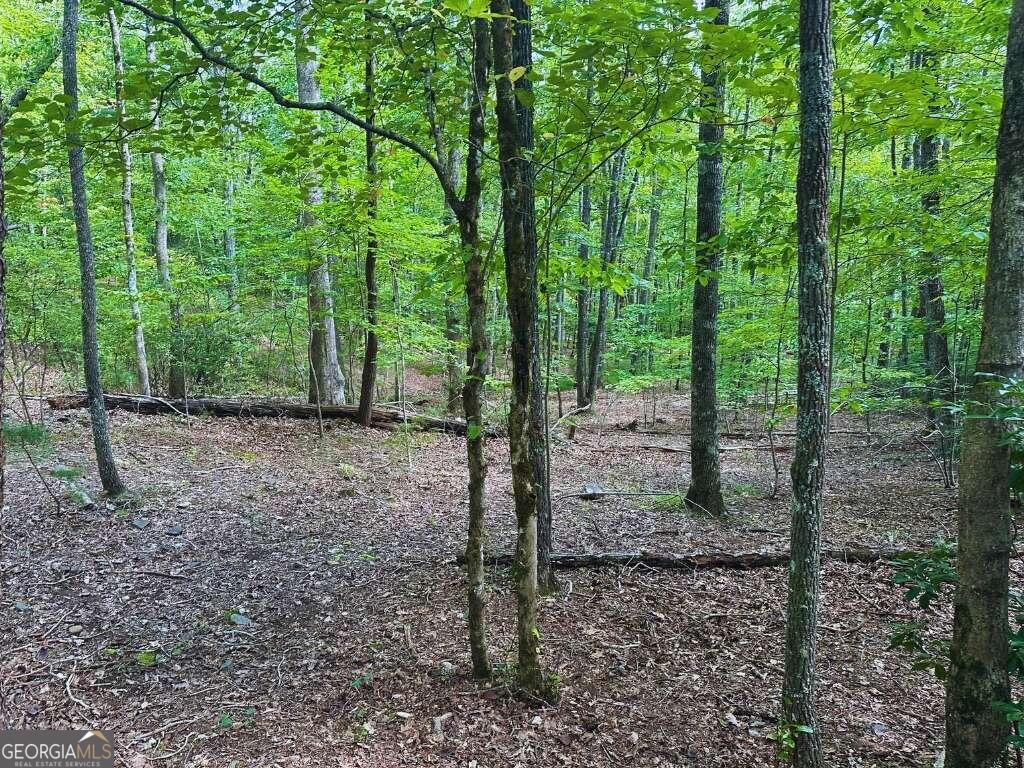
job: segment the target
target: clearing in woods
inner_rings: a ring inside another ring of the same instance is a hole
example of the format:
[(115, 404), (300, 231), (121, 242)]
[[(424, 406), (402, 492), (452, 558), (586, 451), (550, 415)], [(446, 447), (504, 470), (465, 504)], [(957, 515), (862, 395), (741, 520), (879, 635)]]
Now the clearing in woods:
[[(679, 571), (632, 566), (558, 571), (562, 590), (542, 603), (543, 653), (564, 686), (559, 706), (531, 710), (512, 700), (501, 683), (483, 691), (468, 675), (463, 572), (453, 561), (464, 545), (466, 508), (464, 442), (453, 435), (364, 430), (348, 422), (330, 422), (322, 440), (315, 422), (281, 419), (231, 419), (143, 416), (112, 412), (116, 456), (136, 493), (127, 507), (106, 505), (91, 474), (79, 483), (99, 503), (91, 510), (64, 505), (59, 512), (22, 451), (13, 454), (0, 562), (4, 600), (0, 614), (0, 707), (6, 728), (66, 728), (86, 723), (113, 731), (130, 766), (511, 766), (518, 765), (771, 766), (781, 676), (785, 569)], [(600, 416), (584, 421), (570, 442), (561, 427), (552, 434), (552, 478), (556, 551), (740, 552), (788, 547), (790, 434), (780, 436), (781, 491), (769, 500), (772, 472), (766, 439), (725, 437), (722, 467), (731, 517), (727, 525), (681, 512), (677, 496), (622, 495), (587, 500), (566, 496), (594, 483), (606, 490), (684, 492), (688, 454), (659, 448), (688, 446), (687, 396), (661, 395), (657, 421), (644, 428), (640, 398), (605, 395)], [(823, 563), (824, 605), (820, 634), (822, 714), (833, 766), (931, 765), (941, 738), (941, 685), (887, 645), (892, 623), (916, 618), (886, 563)], [(876, 417), (870, 436), (861, 418), (839, 415), (828, 458), (826, 546), (923, 547), (955, 533), (955, 493), (945, 490), (914, 415)], [(508, 551), (515, 534), (506, 443), (501, 437), (489, 441), (488, 526), (492, 550)], [(91, 467), (86, 413), (46, 411), (54, 442), (43, 464)], [(514, 658), (514, 604), (506, 568), (492, 568), (491, 647), (500, 669)], [(760, 418), (742, 412), (722, 429), (741, 434)], [(640, 415), (639, 429), (621, 428)]]

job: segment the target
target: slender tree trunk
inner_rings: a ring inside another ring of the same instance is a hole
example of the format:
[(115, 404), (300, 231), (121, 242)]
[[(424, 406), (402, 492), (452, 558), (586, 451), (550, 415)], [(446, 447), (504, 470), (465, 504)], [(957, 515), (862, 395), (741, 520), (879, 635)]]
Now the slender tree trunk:
[[(583, 278), (577, 294), (577, 315), (575, 349), (575, 366), (577, 401), (577, 407), (581, 408), (589, 403), (588, 394), (589, 390), (588, 377), (587, 343), (589, 335), (589, 310), (591, 290), (587, 279)], [(581, 223), (584, 230), (578, 251), (579, 261), (584, 267), (590, 256), (589, 232), (591, 225), (591, 188), (589, 184), (584, 184), (581, 189), (580, 206)]]
[(462, 340), (462, 334), (457, 306), (451, 296), (446, 294), (444, 300), (445, 338), (449, 346), (449, 351), (446, 356), (445, 376), (447, 389), (445, 407), (447, 412), (456, 412), (462, 409), (463, 364), (454, 350), (458, 349)]
[[(185, 351), (181, 308), (171, 277), (168, 244), (168, 212), (165, 161), (162, 151), (150, 153), (155, 214), (154, 239), (154, 254), (160, 286), (167, 298), (171, 328), (171, 341), (169, 357), (167, 394), (172, 399), (182, 399), (186, 398)], [(147, 60), (151, 65), (156, 63), (156, 49), (154, 40), (147, 40), (146, 49)], [(158, 104), (154, 101), (152, 107), (152, 126), (154, 131), (158, 131), (160, 127)]]
[[(309, 402), (330, 405), (344, 404), (346, 399), (344, 375), (339, 362), (333, 306), (333, 294), (329, 263), (309, 237), (306, 244), (309, 261), (307, 300), (310, 324), (309, 347)], [(296, 42), (295, 53), (298, 100), (305, 102), (317, 102), (321, 100), (321, 91), (317, 76), (318, 63), (312, 40), (311, 0), (295, 0)], [(313, 210), (324, 200), (318, 172), (308, 168), (301, 178), (303, 205), (301, 215), (301, 229), (308, 230), (317, 225)]]
[[(924, 352), (928, 370), (933, 382), (932, 391), (928, 397), (952, 400), (951, 383), (951, 370), (948, 337), (943, 327), (945, 321), (944, 288), (941, 273), (941, 263), (934, 252), (928, 252), (923, 256), (931, 274), (919, 283), (920, 304), (924, 320)], [(931, 179), (937, 174), (938, 163), (939, 139), (934, 136), (927, 136), (920, 141), (920, 171)], [(935, 189), (927, 192), (922, 199), (923, 208), (929, 217), (939, 217), (939, 191)]]
[(118, 133), (118, 147), (121, 160), (122, 180), (121, 198), (128, 291), (133, 328), (138, 388), (141, 395), (151, 395), (145, 338), (140, 305), (136, 264), (134, 222), (132, 195), (132, 156), (127, 137), (126, 122), (126, 110), (124, 98), (124, 81), (125, 75), (119, 24), (114, 9), (108, 9), (108, 21), (110, 25), (115, 78), (115, 99)]
[(989, 417), (995, 407), (1006, 404), (1000, 393), (1002, 380), (1024, 376), (1024, 0), (1013, 1), (1003, 88), (1004, 98), (997, 150), (997, 161), (993, 195), (981, 342), (970, 400), (972, 416), (964, 421), (963, 450), (960, 479), (958, 539), (958, 583), (954, 600), (954, 616), (946, 704), (946, 768), (996, 768), (1000, 766), (1009, 730), (1007, 718), (993, 706), (1011, 699), (1008, 670), (1009, 629), (1008, 625), (1009, 561), (1012, 544), (1012, 520), (1009, 491), (1010, 451), (1005, 420)]
[(644, 282), (640, 289), (639, 302), (644, 308), (643, 321), (644, 326), (648, 323), (649, 306), (652, 302), (653, 292), (651, 288), (651, 282), (653, 278), (656, 262), (656, 250), (660, 212), (660, 204), (661, 188), (656, 175), (652, 180), (652, 194), (648, 225), (648, 236), (642, 275)]
[(490, 45), (488, 23), (482, 19), (473, 19), (472, 24), (473, 55), (472, 90), (468, 113), (469, 124), (466, 157), (466, 177), (464, 198), (457, 210), (461, 243), (465, 258), (465, 290), (467, 298), (467, 368), (462, 391), (462, 401), (467, 427), (467, 455), (469, 474), (469, 519), (466, 554), (468, 583), (469, 634), (474, 676), (488, 678), (491, 671), (487, 648), (486, 595), (484, 556), (485, 532), (485, 484), (487, 468), (482, 410), (482, 394), (487, 374), (490, 347), (487, 331), (487, 290), (485, 268), (485, 252), (479, 236), (479, 217), (482, 188), (481, 172), (486, 135), (485, 108), (489, 86)]
[(6, 442), (3, 437), (4, 411), (2, 405), (5, 401), (7, 335), (6, 290), (7, 269), (5, 247), (8, 234), (8, 226), (6, 212), (4, 130), (8, 117), (2, 89), (0, 92), (0, 511), (4, 508), (6, 481), (5, 463), (6, 459)]
[(236, 188), (235, 178), (230, 176), (225, 180), (224, 191), (224, 202), (229, 221), (223, 232), (223, 246), (225, 261), (229, 269), (230, 281), (230, 311), (236, 315), (240, 312), (239, 297), (240, 288), (239, 283), (237, 255), (237, 245), (236, 230), (233, 222), (234, 214), (234, 200)]
[[(529, 68), (529, 8), (520, 0), (510, 7), (508, 0), (493, 0), (492, 41), (495, 73), (498, 144), (502, 186), (502, 213), (508, 311), (511, 331), (512, 393), (509, 412), (509, 437), (518, 535), (516, 549), (517, 636), (518, 640), (517, 684), (527, 697), (549, 699), (551, 692), (541, 666), (541, 645), (538, 621), (538, 512), (543, 505), (536, 468), (538, 455), (543, 459), (543, 434), (537, 431), (538, 416), (533, 395), (539, 371), (537, 253), (534, 226), (533, 168), (526, 154), (532, 145), (532, 111), (522, 105), (532, 94), (528, 73), (513, 82), (509, 75), (517, 65)], [(523, 90), (524, 96), (517, 100), (515, 90)], [(517, 108), (522, 108), (526, 119), (520, 119)]]
[(890, 364), (891, 352), (891, 342), (893, 313), (892, 308), (887, 306), (883, 311), (882, 338), (879, 344), (877, 363), (879, 368), (888, 368)]
[[(626, 155), (625, 149), (621, 149), (613, 156), (610, 174), (609, 190), (602, 222), (602, 265), (606, 273), (615, 262), (621, 230), (620, 221), (624, 221), (628, 206), (621, 205), (621, 184), (624, 172)], [(600, 380), (601, 362), (604, 347), (608, 311), (609, 289), (607, 285), (602, 285), (598, 293), (598, 304), (593, 336), (591, 340), (587, 386), (587, 403), (593, 403)]]
[[(725, 84), (718, 65), (702, 72), (703, 112), (712, 116), (703, 118), (699, 126), (699, 146), (697, 180), (696, 279), (694, 285), (691, 354), (691, 482), (685, 498), (687, 506), (717, 517), (726, 513), (721, 487), (718, 436), (717, 379), (717, 323), (719, 299), (719, 272), (723, 266), (720, 242), (724, 186), (721, 145), (724, 138), (722, 118), (725, 108)], [(725, 27), (729, 22), (729, 0), (707, 0), (705, 6), (720, 8), (714, 23)]]
[(798, 332), (797, 428), (798, 438), (791, 470), (793, 489), (791, 536), (792, 561), (789, 572), (786, 623), (785, 667), (782, 700), (784, 722), (797, 727), (794, 755), (795, 768), (822, 768), (824, 764), (816, 708), (816, 634), (820, 587), (821, 509), (829, 412), (827, 389), (830, 367), (830, 270), (828, 240), (829, 169), (831, 148), (832, 40), (830, 0), (800, 0), (800, 154), (797, 183), (798, 291), (799, 309)]
[[(373, 132), (365, 131), (366, 174), (369, 191), (367, 202), (367, 216), (368, 224), (365, 263), (366, 305), (367, 327), (359, 399), (359, 422), (369, 427), (376, 383), (378, 346), (377, 321), (378, 290), (376, 280), (376, 267), (378, 244), (375, 230), (377, 217), (378, 173), (375, 149), (376, 143)], [(364, 93), (367, 103), (367, 122), (372, 125), (375, 121), (375, 81), (376, 59), (372, 50), (366, 55)]]
[(66, 104), (65, 132), (69, 155), (69, 166), (77, 245), (80, 263), (84, 370), (92, 429), (99, 473), (104, 490), (112, 496), (120, 495), (124, 490), (112, 451), (102, 387), (97, 332), (97, 321), (94, 250), (88, 211), (83, 147), (76, 123), (78, 116), (78, 94), (77, 47), (79, 16), (78, 0), (65, 0), (62, 43), (63, 77), (63, 91)]

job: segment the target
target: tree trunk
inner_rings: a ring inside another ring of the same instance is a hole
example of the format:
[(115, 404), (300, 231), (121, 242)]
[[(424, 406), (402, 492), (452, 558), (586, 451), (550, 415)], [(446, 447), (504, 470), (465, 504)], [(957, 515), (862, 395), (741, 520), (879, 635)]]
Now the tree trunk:
[(446, 356), (445, 372), (446, 388), (445, 407), (447, 412), (456, 412), (462, 409), (463, 364), (455, 350), (461, 348), (462, 336), (457, 307), (451, 296), (446, 293), (444, 301), (445, 338), (449, 346)]
[(108, 21), (110, 25), (115, 79), (115, 106), (117, 115), (118, 145), (121, 162), (122, 179), (121, 196), (122, 216), (128, 289), (133, 328), (138, 388), (141, 395), (151, 395), (145, 338), (140, 306), (135, 251), (135, 240), (132, 195), (132, 156), (127, 136), (126, 121), (126, 109), (124, 99), (124, 82), (125, 74), (118, 20), (113, 9), (108, 9)]
[[(588, 283), (588, 279), (583, 277), (577, 295), (577, 315), (575, 349), (575, 367), (577, 407), (581, 408), (589, 404), (587, 345), (589, 334), (589, 310), (591, 290)], [(578, 250), (579, 260), (585, 271), (590, 255), (590, 247), (589, 236), (591, 224), (591, 188), (589, 184), (584, 184), (581, 189), (580, 202), (581, 223), (584, 230)]]
[[(719, 297), (719, 272), (722, 265), (720, 238), (724, 186), (721, 145), (724, 138), (722, 119), (725, 108), (725, 85), (719, 65), (702, 73), (702, 113), (706, 115), (699, 124), (699, 147), (697, 181), (697, 211), (695, 255), (696, 277), (694, 285), (691, 348), (691, 482), (685, 498), (687, 506), (715, 517), (724, 516), (726, 509), (722, 494), (718, 442), (717, 373), (717, 324)], [(714, 24), (725, 26), (729, 24), (729, 0), (707, 0), (706, 7), (720, 8)]]
[[(178, 399), (186, 397), (185, 354), (181, 307), (175, 292), (170, 272), (168, 241), (168, 210), (166, 184), (165, 159), (162, 152), (152, 152), (150, 156), (155, 209), (154, 254), (160, 286), (167, 298), (171, 328), (171, 341), (169, 355), (167, 392), (169, 397)], [(146, 50), (147, 61), (151, 65), (156, 64), (156, 49), (154, 40), (147, 39)], [(160, 130), (159, 105), (155, 100), (152, 105), (152, 127), (155, 132)], [(147, 38), (151, 30), (147, 29)]]
[[(617, 251), (619, 232), (620, 206), (624, 213), (625, 207), (620, 205), (621, 183), (625, 167), (626, 149), (621, 149), (613, 155), (609, 181), (609, 188), (602, 223), (602, 243), (601, 247), (602, 267), (606, 278), (610, 266), (614, 263)], [(590, 345), (586, 403), (593, 404), (600, 377), (602, 356), (605, 338), (608, 308), (609, 288), (604, 283), (599, 290), (595, 326)]]
[(798, 728), (793, 758), (795, 768), (820, 768), (824, 765), (816, 709), (816, 633), (820, 586), (821, 508), (829, 409), (827, 390), (830, 367), (830, 271), (828, 247), (829, 164), (831, 148), (832, 40), (830, 0), (800, 0), (800, 153), (796, 191), (797, 213), (799, 318), (798, 322), (797, 445), (791, 470), (793, 489), (791, 536), (792, 560), (789, 571), (786, 622), (785, 669), (782, 697), (783, 720)]
[[(377, 322), (378, 289), (376, 279), (376, 267), (378, 243), (375, 229), (378, 205), (378, 170), (375, 150), (376, 140), (372, 132), (365, 131), (366, 178), (369, 189), (367, 201), (367, 213), (368, 227), (365, 260), (366, 309), (367, 326), (359, 398), (359, 422), (365, 426), (369, 425), (376, 384), (378, 347)], [(376, 59), (372, 50), (366, 55), (364, 93), (367, 104), (367, 123), (375, 124), (375, 81)]]
[(643, 326), (648, 325), (649, 306), (652, 302), (653, 292), (651, 288), (656, 262), (656, 250), (660, 212), (660, 204), (661, 188), (656, 175), (652, 179), (652, 194), (648, 225), (648, 236), (642, 275), (644, 281), (641, 287), (639, 298), (639, 303), (644, 307), (643, 318)]
[(113, 455), (108, 428), (107, 413), (104, 405), (98, 347), (94, 249), (88, 212), (83, 147), (76, 123), (78, 116), (78, 99), (77, 44), (79, 20), (78, 0), (65, 0), (62, 43), (63, 77), (63, 89), (66, 105), (65, 131), (69, 155), (69, 166), (76, 236), (81, 276), (81, 309), (84, 367), (92, 429), (99, 473), (104, 490), (112, 496), (120, 495), (124, 490)]
[(223, 232), (223, 246), (225, 261), (229, 270), (230, 280), (229, 289), (230, 309), (231, 313), (236, 315), (240, 312), (239, 299), (239, 282), (237, 256), (237, 245), (236, 230), (233, 222), (234, 216), (234, 199), (236, 187), (235, 179), (230, 176), (225, 180), (224, 191), (224, 202), (229, 221)]
[(1024, 376), (1024, 0), (1015, 0), (1011, 17), (1003, 88), (1004, 98), (998, 142), (987, 265), (982, 338), (971, 397), (973, 418), (965, 418), (960, 482), (958, 540), (958, 583), (954, 600), (954, 617), (946, 705), (946, 768), (995, 768), (1000, 765), (1009, 731), (1008, 719), (993, 706), (1012, 699), (1008, 677), (1008, 565), (1012, 544), (1009, 486), (1010, 455), (1006, 421), (989, 417), (995, 407), (1006, 404), (1000, 392), (1002, 381)]
[[(309, 339), (309, 402), (329, 405), (345, 404), (345, 380), (339, 361), (333, 307), (332, 285), (328, 261), (314, 244), (315, 237), (307, 237), (306, 247), (309, 265), (307, 298), (310, 328)], [(296, 40), (295, 51), (297, 88), (299, 100), (303, 102), (317, 102), (321, 100), (320, 86), (317, 77), (318, 62), (314, 48), (311, 16), (312, 10), (311, 0), (296, 0), (295, 7)], [(324, 200), (319, 178), (316, 170), (308, 169), (300, 176), (303, 204), (300, 216), (300, 228), (307, 232), (317, 224), (313, 210)]]
[(8, 228), (6, 212), (4, 130), (8, 117), (3, 94), (0, 89), (0, 509), (4, 507), (6, 479), (5, 465), (6, 459), (6, 441), (3, 436), (4, 412), (2, 405), (5, 401), (7, 330), (6, 295), (6, 284), (7, 268), (5, 250)]
[(467, 370), (462, 388), (462, 400), (467, 428), (467, 455), (469, 474), (469, 519), (466, 551), (469, 629), (469, 635), (474, 676), (482, 679), (490, 677), (491, 669), (488, 652), (484, 555), (485, 533), (485, 484), (487, 468), (482, 411), (482, 394), (486, 378), (489, 354), (485, 262), (485, 253), (479, 237), (478, 224), (482, 191), (481, 173), (486, 136), (485, 109), (489, 85), (490, 44), (487, 21), (475, 18), (472, 22), (473, 38), (472, 74), (473, 90), (469, 103), (465, 191), (462, 203), (457, 211), (461, 244), (465, 258), (465, 289), (467, 300), (467, 327), (468, 341), (466, 353)]
[[(530, 70), (529, 7), (520, 0), (493, 0), (492, 42), (495, 73), (498, 145), (502, 186), (503, 232), (508, 310), (511, 333), (512, 390), (509, 412), (509, 438), (517, 525), (516, 572), (518, 660), (517, 683), (526, 696), (547, 700), (551, 692), (541, 666), (541, 646), (538, 622), (538, 514), (542, 504), (536, 460), (538, 455), (543, 459), (543, 434), (537, 431), (538, 416), (533, 395), (539, 370), (537, 256), (534, 210), (533, 168), (527, 154), (532, 145), (532, 110), (522, 104), (531, 100)], [(513, 82), (510, 75), (517, 66), (526, 67), (526, 73)], [(523, 92), (518, 100), (515, 91)]]
[[(924, 256), (927, 268), (931, 270), (931, 274), (919, 283), (920, 302), (924, 324), (924, 354), (928, 371), (933, 383), (930, 395), (932, 399), (952, 400), (951, 371), (948, 338), (943, 326), (945, 321), (944, 288), (941, 273), (941, 263), (934, 252), (928, 251)], [(920, 171), (931, 178), (937, 173), (939, 140), (936, 136), (927, 136), (920, 141)], [(939, 190), (929, 190), (922, 198), (923, 209), (931, 217), (937, 217), (939, 213)]]

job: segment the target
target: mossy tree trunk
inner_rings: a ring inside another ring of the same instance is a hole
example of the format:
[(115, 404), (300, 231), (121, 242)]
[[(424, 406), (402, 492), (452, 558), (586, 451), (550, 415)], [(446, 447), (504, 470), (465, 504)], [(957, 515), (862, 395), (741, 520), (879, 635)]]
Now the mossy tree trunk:
[(978, 353), (970, 417), (965, 420), (960, 481), (958, 533), (958, 583), (954, 601), (954, 617), (946, 705), (946, 768), (994, 768), (1001, 765), (1009, 727), (1006, 717), (992, 706), (1011, 699), (1007, 668), (1009, 640), (1008, 614), (1009, 560), (1012, 543), (1012, 520), (1009, 491), (1010, 449), (1006, 441), (1006, 423), (989, 415), (1001, 403), (1000, 388), (1002, 380), (1024, 376), (1024, 0), (1014, 0), (1010, 24), (990, 228), (981, 344)]

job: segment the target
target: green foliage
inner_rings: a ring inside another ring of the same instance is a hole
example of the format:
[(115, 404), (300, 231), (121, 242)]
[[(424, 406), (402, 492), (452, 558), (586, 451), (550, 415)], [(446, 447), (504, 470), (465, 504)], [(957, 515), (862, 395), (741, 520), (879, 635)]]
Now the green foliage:
[(893, 579), (895, 584), (906, 587), (905, 600), (917, 603), (918, 607), (925, 611), (929, 611), (933, 602), (942, 595), (946, 586), (956, 584), (957, 580), (956, 571), (952, 561), (956, 553), (955, 544), (939, 541), (926, 552), (905, 554), (896, 559), (896, 569)]
[(20, 422), (6, 420), (3, 425), (3, 438), (8, 448), (12, 447), (22, 449), (27, 451), (33, 448), (40, 452), (45, 450), (49, 450), (52, 446), (52, 437), (48, 429), (43, 425), (38, 423)]
[(800, 734), (809, 734), (814, 732), (810, 726), (788, 722), (780, 722), (776, 728), (773, 738), (775, 742), (777, 759), (782, 763), (788, 764), (792, 761), (797, 739)]

